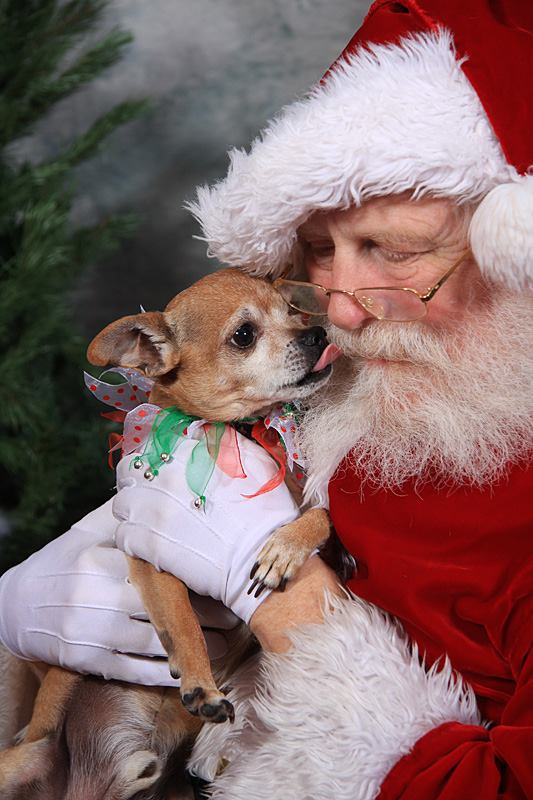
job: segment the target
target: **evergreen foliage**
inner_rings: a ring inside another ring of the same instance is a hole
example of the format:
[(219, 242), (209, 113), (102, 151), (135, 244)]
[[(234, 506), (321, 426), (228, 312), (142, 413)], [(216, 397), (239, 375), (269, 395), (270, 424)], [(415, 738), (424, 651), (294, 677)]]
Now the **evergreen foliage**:
[(109, 133), (138, 115), (145, 106), (145, 101), (127, 101), (113, 108), (51, 160), (39, 164), (19, 163), (9, 153), (13, 144), (32, 129), (55, 104), (95, 78), (120, 58), (123, 47), (132, 39), (129, 34), (115, 30), (90, 47), (82, 44), (107, 5), (101, 0), (0, 0), (0, 524), (7, 525), (9, 533), (0, 540), (0, 573), (67, 529), (71, 523), (108, 498), (113, 476), (105, 464), (105, 422), (100, 419), (90, 398), (86, 399), (82, 376), (85, 347), (68, 308), (69, 292), (83, 268), (112, 248), (132, 230), (133, 219), (127, 216), (113, 217), (96, 226), (75, 230), (69, 221), (74, 167), (95, 153)]

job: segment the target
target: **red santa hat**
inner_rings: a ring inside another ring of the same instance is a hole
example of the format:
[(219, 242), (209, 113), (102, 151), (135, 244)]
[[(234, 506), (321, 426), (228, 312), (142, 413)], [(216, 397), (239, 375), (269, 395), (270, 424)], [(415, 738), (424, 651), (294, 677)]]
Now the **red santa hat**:
[(533, 44), (533, 3), (528, 0), (378, 0), (371, 7), (361, 27), (321, 81), (307, 97), (286, 107), (253, 143), (250, 152), (231, 150), (227, 177), (212, 187), (202, 187), (189, 207), (200, 222), (212, 257), (260, 275), (278, 275), (290, 259), (299, 226), (315, 211), (347, 208), (374, 196), (408, 192), (415, 198), (427, 195), (479, 202), (470, 227), (470, 243), (478, 264), (487, 277), (516, 289), (526, 288), (533, 278), (533, 177), (527, 173), (533, 161), (531, 128)]

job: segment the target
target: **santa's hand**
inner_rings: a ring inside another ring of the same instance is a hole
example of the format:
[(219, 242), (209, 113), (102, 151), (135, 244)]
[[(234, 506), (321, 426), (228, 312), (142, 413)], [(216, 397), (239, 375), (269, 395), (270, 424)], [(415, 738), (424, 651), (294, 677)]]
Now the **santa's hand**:
[[(112, 545), (116, 523), (110, 501), (75, 524), (71, 530), (4, 575), (0, 580), (0, 640), (15, 656), (63, 666), (75, 671), (147, 685), (180, 685), (170, 676), (165, 653), (153, 628), (149, 623), (137, 590), (129, 583), (127, 558)], [(206, 638), (211, 659), (223, 656), (227, 648), (224, 631), (234, 628), (239, 621), (231, 612), (207, 597), (192, 599), (201, 623), (209, 627)]]
[(187, 484), (186, 471), (196, 440), (188, 438), (180, 444), (171, 461), (162, 465), (153, 481), (144, 478), (144, 469), (133, 469), (134, 455), (123, 459), (117, 470), (119, 492), (112, 507), (117, 520), (116, 543), (122, 551), (152, 563), (156, 568), (174, 574), (192, 590), (220, 601), (246, 622), (269, 593), (265, 592), (258, 598), (248, 593), (250, 572), (258, 554), (272, 532), (296, 518), (299, 510), (284, 483), (251, 499), (244, 496), (256, 494), (276, 474), (277, 465), (260, 446), (238, 435), (239, 450), (245, 478), (231, 478), (216, 468), (207, 486), (205, 503), (200, 503)]

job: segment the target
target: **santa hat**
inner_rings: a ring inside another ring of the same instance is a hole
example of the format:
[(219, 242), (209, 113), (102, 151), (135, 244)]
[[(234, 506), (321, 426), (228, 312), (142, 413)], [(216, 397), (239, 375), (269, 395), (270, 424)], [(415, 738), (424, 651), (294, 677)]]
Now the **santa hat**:
[(408, 192), (415, 198), (427, 195), (452, 198), (459, 202), (480, 201), (470, 226), (470, 243), (478, 264), (487, 277), (516, 289), (525, 288), (533, 277), (533, 177), (527, 173), (533, 161), (533, 140), (531, 135), (533, 28), (533, 3), (528, 0), (376, 0), (359, 30), (322, 80), (305, 98), (286, 107), (253, 143), (250, 152), (231, 150), (227, 177), (212, 187), (201, 187), (190, 208), (201, 224), (210, 254), (222, 262), (243, 267), (255, 275), (278, 275), (290, 260), (299, 226), (316, 210), (344, 209), (374, 196)]

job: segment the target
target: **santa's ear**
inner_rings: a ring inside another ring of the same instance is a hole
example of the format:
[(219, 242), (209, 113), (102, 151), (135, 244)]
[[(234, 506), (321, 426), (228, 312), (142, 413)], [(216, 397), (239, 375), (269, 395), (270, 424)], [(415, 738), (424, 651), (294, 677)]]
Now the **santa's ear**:
[(167, 323), (164, 314), (160, 312), (147, 312), (125, 317), (110, 324), (93, 339), (87, 350), (87, 358), (91, 364), (99, 366), (113, 365), (139, 369), (150, 377), (156, 377), (166, 373), (177, 366), (179, 362), (179, 354), (175, 337)]

